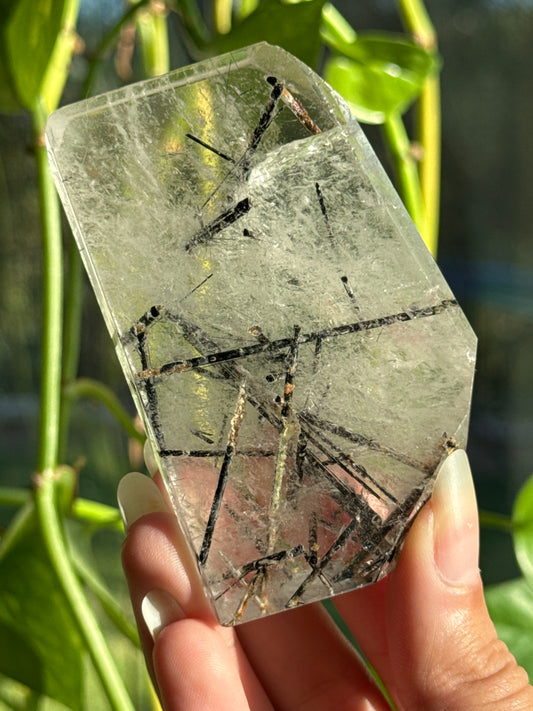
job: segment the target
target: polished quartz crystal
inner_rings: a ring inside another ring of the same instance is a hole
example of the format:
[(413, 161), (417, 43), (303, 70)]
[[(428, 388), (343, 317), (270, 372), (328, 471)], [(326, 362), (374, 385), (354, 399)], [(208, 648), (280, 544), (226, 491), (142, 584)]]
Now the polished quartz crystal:
[(452, 448), (466, 443), (476, 340), (463, 314), (344, 101), (309, 68), (280, 48), (260, 44), (63, 108), (52, 116), (46, 129), (50, 158), (57, 185), (118, 355), (161, 468), (170, 497), (220, 622), (230, 625), (332, 596), (381, 579), (391, 570), (411, 520), (429, 496), (436, 470)]

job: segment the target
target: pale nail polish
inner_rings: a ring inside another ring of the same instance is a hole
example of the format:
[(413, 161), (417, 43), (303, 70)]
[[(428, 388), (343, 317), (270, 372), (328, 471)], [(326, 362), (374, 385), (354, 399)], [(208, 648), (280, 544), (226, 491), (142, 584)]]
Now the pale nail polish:
[(159, 469), (159, 467), (156, 459), (151, 445), (148, 439), (145, 441), (143, 454), (146, 467), (151, 476), (153, 477)]
[(184, 619), (185, 615), (181, 607), (171, 595), (165, 591), (161, 590), (152, 590), (143, 599), (141, 605), (141, 610), (144, 621), (154, 641), (162, 629), (172, 622)]
[(126, 530), (137, 520), (148, 513), (159, 512), (168, 512), (168, 508), (164, 499), (156, 484), (148, 477), (139, 473), (133, 472), (123, 477), (119, 484), (117, 492), (117, 498), (119, 507)]
[(475, 491), (467, 455), (464, 450), (455, 450), (442, 465), (435, 484), (431, 500), (434, 517), (434, 550), (435, 560), (442, 576), (449, 584), (462, 585), (473, 583), (478, 577), (479, 540), (478, 515)]

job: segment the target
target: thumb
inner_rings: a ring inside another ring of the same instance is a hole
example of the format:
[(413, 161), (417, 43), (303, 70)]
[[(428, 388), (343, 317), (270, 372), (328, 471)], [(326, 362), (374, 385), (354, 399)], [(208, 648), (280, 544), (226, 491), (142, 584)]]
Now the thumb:
[(430, 501), (421, 512), (409, 534), (397, 567), (391, 575), (387, 589), (388, 647), (392, 659), (396, 658), (390, 667), (393, 696), (401, 709), (442, 709), (462, 711), (486, 710), (533, 709), (533, 688), (529, 686), (527, 674), (517, 663), (503, 642), (499, 641), (485, 604), (482, 583), (478, 567), (479, 536), (477, 507), (473, 483), (466, 452), (459, 450), (452, 453), (442, 466)]

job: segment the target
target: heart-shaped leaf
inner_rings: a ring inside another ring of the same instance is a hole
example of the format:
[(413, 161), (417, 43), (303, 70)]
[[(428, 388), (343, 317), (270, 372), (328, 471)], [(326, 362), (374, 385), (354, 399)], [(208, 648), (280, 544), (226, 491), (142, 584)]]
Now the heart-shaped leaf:
[(282, 47), (312, 67), (316, 66), (321, 44), (320, 35), (321, 13), (326, 0), (309, 0), (297, 3), (289, 3), (278, 0), (264, 0), (253, 12), (246, 17), (227, 34), (218, 36), (208, 49), (211, 54), (220, 54), (258, 42), (263, 41)]
[(512, 517), (513, 527), (513, 538), (515, 553), (518, 562), (522, 572), (533, 591), (533, 475), (526, 482), (521, 489), (515, 501)]
[(340, 53), (327, 61), (324, 73), (326, 79), (350, 104), (357, 118), (365, 123), (382, 123), (394, 113), (404, 113), (419, 94), (426, 79), (438, 70), (439, 64), (438, 58), (405, 38), (394, 35), (376, 34), (360, 34), (353, 42), (349, 43), (339, 40), (335, 42), (335, 50)]
[(2, 5), (2, 19), (0, 43), (2, 47), (2, 56), (0, 64), (0, 109), (5, 111), (14, 110), (21, 107), (32, 110), (38, 97), (48, 113), (57, 107), (65, 82), (72, 53), (76, 39), (74, 28), (79, 0), (18, 0)]
[(498, 635), (507, 645), (518, 661), (526, 669), (531, 679), (533, 676), (533, 646), (531, 642), (531, 631), (533, 627), (533, 591), (524, 578), (492, 586), (486, 590), (486, 599), (489, 611), (497, 629)]
[(41, 537), (34, 506), (30, 502), (17, 516), (4, 536), (0, 553), (0, 672), (24, 684), (38, 693), (56, 699), (70, 708), (81, 708), (82, 690), (82, 646), (75, 622), (69, 611), (66, 600), (49, 560), (47, 552)]

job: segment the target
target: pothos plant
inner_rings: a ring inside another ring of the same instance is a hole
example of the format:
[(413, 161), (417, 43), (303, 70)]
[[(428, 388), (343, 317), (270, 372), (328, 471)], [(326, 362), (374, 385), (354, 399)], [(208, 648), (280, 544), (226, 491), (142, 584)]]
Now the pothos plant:
[[(4, 0), (0, 5), (0, 112), (30, 112), (34, 131), (35, 167), (38, 177), (43, 263), (42, 288), (42, 354), (39, 445), (34, 474), (28, 473), (28, 488), (0, 488), (0, 505), (17, 510), (0, 541), (0, 708), (26, 709), (45, 708), (92, 708), (86, 692), (86, 676), (96, 676), (110, 708), (119, 711), (133, 710), (132, 692), (121, 677), (95, 611), (96, 601), (109, 622), (133, 648), (140, 646), (133, 622), (111, 594), (84, 552), (95, 530), (122, 531), (117, 509), (76, 496), (78, 472), (65, 459), (71, 408), (77, 398), (95, 398), (102, 401), (132, 439), (142, 443), (143, 437), (108, 385), (77, 376), (81, 320), (81, 264), (75, 248), (69, 250), (68, 264), (64, 264), (60, 209), (49, 171), (43, 134), (47, 116), (59, 106), (73, 56), (84, 44), (75, 31), (80, 0)], [(326, 80), (348, 101), (360, 122), (379, 124), (390, 156), (398, 189), (430, 251), (436, 256), (439, 203), (440, 148), (439, 61), (436, 33), (421, 0), (397, 0), (397, 8), (405, 29), (403, 34), (356, 32), (332, 3), (325, 0), (212, 0), (208, 23), (194, 0), (142, 0), (128, 5), (121, 16), (109, 29), (87, 64), (83, 97), (91, 93), (104, 59), (118, 47), (125, 32), (135, 33), (146, 77), (169, 71), (169, 14), (178, 16), (183, 44), (193, 61), (263, 40), (282, 46), (316, 69), (318, 65)], [(533, 478), (519, 494), (511, 519), (484, 512), (481, 524), (507, 529), (512, 536), (522, 578), (489, 588), (486, 599), (500, 634), (529, 672), (533, 674), (533, 654), (527, 630), (533, 628)], [(416, 113), (415, 133), (408, 134), (403, 114), (412, 107)]]

